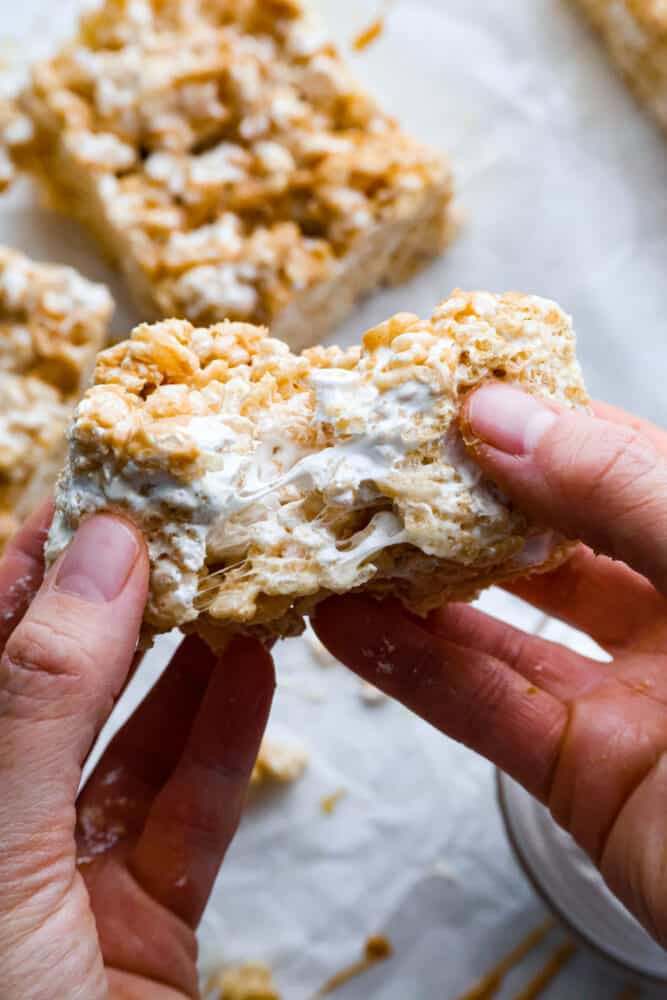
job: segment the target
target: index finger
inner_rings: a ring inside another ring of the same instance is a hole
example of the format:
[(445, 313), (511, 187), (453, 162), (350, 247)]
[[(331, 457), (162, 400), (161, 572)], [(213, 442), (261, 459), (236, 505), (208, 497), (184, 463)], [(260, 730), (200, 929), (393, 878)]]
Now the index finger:
[(330, 599), (318, 607), (312, 626), (329, 650), (346, 665), (449, 736), (481, 754), (515, 778), (534, 795), (546, 801), (568, 718), (568, 710), (564, 702), (526, 677), (488, 650), (450, 641), (407, 613), (397, 601), (379, 602), (371, 598), (356, 596)]
[(236, 831), (245, 801), (251, 774), (266, 726), (275, 686), (274, 666), (270, 655), (256, 639), (236, 638), (216, 666), (194, 721), (180, 760), (152, 804), (143, 830), (130, 859), (130, 868), (135, 878), (152, 897), (193, 927), (198, 924), (228, 847)]

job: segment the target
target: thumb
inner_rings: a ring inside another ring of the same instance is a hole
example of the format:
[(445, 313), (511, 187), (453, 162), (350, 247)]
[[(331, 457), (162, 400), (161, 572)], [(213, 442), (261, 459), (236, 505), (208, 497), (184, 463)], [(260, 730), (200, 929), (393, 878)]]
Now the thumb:
[(487, 384), (472, 394), (467, 401), (464, 414), (465, 431), (473, 454), (483, 469), (520, 508), (546, 526), (552, 527), (568, 538), (583, 540), (596, 551), (624, 561), (651, 580), (656, 587), (667, 594), (667, 459), (641, 431), (560, 407), (507, 385)]
[(4, 847), (0, 861), (0, 883), (7, 885), (2, 868), (14, 884), (23, 867), (32, 864), (25, 849), (26, 837), (36, 850), (67, 852), (71, 840), (73, 854), (73, 809), (83, 761), (125, 681), (134, 653), (147, 592), (148, 562), (144, 543), (133, 527), (118, 518), (104, 515), (87, 519), (66, 551), (49, 573), (22, 620), (7, 641), (0, 663), (0, 837)]

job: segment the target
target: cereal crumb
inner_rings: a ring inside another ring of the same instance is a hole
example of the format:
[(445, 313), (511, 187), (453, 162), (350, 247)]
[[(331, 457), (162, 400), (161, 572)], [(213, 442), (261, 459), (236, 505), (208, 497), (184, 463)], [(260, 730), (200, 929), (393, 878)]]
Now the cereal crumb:
[(258, 787), (269, 783), (288, 784), (298, 780), (303, 774), (307, 767), (309, 760), (308, 753), (303, 747), (267, 739), (262, 742), (258, 757), (251, 776), (251, 787)]
[(456, 884), (459, 880), (457, 874), (448, 862), (444, 859), (440, 858), (435, 861), (432, 870), (432, 874), (437, 877)]
[(367, 681), (361, 681), (359, 689), (359, 696), (364, 703), (370, 706), (377, 706), (383, 703), (387, 700), (387, 696), (379, 689)]
[(216, 1000), (282, 1000), (282, 996), (273, 984), (271, 971), (265, 964), (257, 962), (248, 962), (221, 970), (210, 979), (207, 985), (207, 994)]

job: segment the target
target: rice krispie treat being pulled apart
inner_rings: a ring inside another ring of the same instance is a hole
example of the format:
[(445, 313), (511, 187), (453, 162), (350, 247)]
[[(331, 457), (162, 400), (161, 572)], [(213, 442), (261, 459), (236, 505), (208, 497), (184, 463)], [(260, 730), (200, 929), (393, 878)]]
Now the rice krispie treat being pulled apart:
[(25, 128), (14, 122), (4, 138), (15, 162), (41, 179), (57, 205), (87, 224), (123, 270), (145, 318), (183, 316), (201, 325), (230, 319), (272, 324), (273, 333), (297, 348), (314, 342), (349, 313), (356, 299), (382, 284), (402, 281), (445, 246), (452, 231), (450, 168), (446, 161), (405, 134), (357, 84), (320, 27), (295, 0), (106, 0), (100, 10), (83, 18), (79, 37), (52, 59), (34, 67), (31, 84), (19, 99)]
[(112, 311), (112, 300), (105, 288), (87, 281), (71, 268), (34, 262), (16, 251), (0, 247), (0, 550), (19, 524), (52, 485), (63, 462), (65, 449), (65, 430), (71, 418), (74, 405), (91, 373), (96, 354), (104, 344), (108, 322)]
[(667, 4), (662, 0), (574, 0), (587, 15), (594, 28), (599, 32), (613, 59), (639, 100), (649, 108), (662, 127), (667, 129)]
[(145, 621), (148, 633), (183, 626), (200, 631), (214, 646), (223, 646), (230, 634), (243, 631), (270, 637), (300, 633), (304, 616), (324, 597), (357, 589), (396, 596), (420, 615), (446, 600), (472, 599), (484, 586), (526, 571), (554, 566), (568, 550), (509, 504), (466, 456), (458, 421), (466, 393), (485, 379), (502, 378), (567, 406), (587, 405), (570, 319), (553, 303), (532, 296), (455, 292), (425, 320), (404, 313), (367, 332), (359, 349), (315, 348), (296, 355), (261, 328), (227, 322), (205, 330), (177, 320), (137, 327), (130, 339), (99, 355), (94, 386), (78, 407), (71, 433), (69, 462), (59, 484), (56, 515), (47, 549), (51, 561), (62, 551), (85, 516), (97, 511), (116, 510), (135, 520), (147, 534), (152, 567), (151, 590)]

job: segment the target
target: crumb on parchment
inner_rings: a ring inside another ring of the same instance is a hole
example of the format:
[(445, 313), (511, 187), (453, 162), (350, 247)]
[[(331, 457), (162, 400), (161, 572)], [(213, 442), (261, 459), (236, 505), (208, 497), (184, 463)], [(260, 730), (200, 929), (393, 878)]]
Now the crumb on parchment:
[(212, 1000), (283, 1000), (282, 996), (273, 983), (271, 970), (265, 964), (258, 962), (248, 962), (242, 964), (230, 966), (221, 970), (209, 979), (206, 988), (206, 998)]
[(334, 792), (321, 800), (321, 806), (322, 812), (326, 815), (332, 815), (340, 802), (347, 794), (346, 789), (340, 788)]
[(256, 788), (268, 784), (288, 784), (298, 780), (303, 774), (308, 766), (309, 756), (305, 748), (297, 745), (265, 738), (262, 743), (258, 757), (251, 776), (251, 788)]

